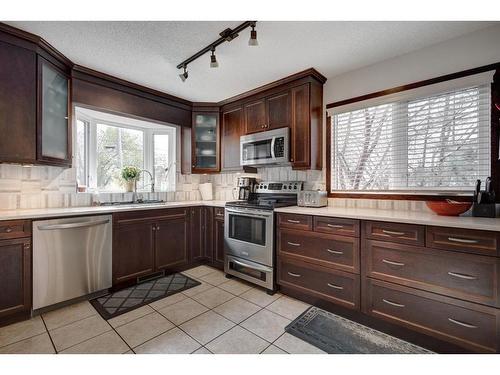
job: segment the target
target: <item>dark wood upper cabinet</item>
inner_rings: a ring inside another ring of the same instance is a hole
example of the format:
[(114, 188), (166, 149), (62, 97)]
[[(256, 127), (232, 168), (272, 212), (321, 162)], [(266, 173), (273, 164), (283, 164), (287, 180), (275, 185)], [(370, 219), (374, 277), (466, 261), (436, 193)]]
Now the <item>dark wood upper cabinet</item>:
[(310, 167), (311, 163), (311, 138), (310, 115), (310, 84), (305, 84), (300, 86), (295, 87), (291, 90), (292, 104), (291, 148), (291, 155), (290, 160), (293, 166), (293, 167), (306, 169)]
[(220, 171), (220, 137), (219, 112), (193, 112), (193, 121), (191, 134), (192, 140), (191, 144), (192, 150), (192, 164), (191, 173), (215, 173)]
[(266, 103), (264, 99), (259, 99), (259, 100), (247, 103), (244, 107), (245, 130), (246, 134), (262, 131), (266, 129), (267, 118), (266, 113)]
[(25, 163), (35, 163), (36, 153), (36, 53), (32, 51), (6, 43), (0, 41), (0, 133), (4, 136), (0, 137), (0, 161), (4, 162)]
[(244, 134), (243, 113), (242, 107), (236, 107), (238, 108), (229, 109), (222, 112), (222, 138), (221, 142), (222, 150), (221, 154), (222, 164), (221, 169), (224, 170), (240, 169), (240, 136)]
[(38, 58), (37, 111), (37, 158), (39, 162), (54, 165), (71, 166), (71, 138), (70, 115), (70, 81), (69, 76), (50, 62), (39, 56)]
[(289, 90), (266, 98), (266, 114), (267, 118), (266, 125), (266, 130), (284, 127), (289, 127), (291, 124), (291, 119), (292, 115), (291, 108), (292, 108), (291, 101), (291, 94)]

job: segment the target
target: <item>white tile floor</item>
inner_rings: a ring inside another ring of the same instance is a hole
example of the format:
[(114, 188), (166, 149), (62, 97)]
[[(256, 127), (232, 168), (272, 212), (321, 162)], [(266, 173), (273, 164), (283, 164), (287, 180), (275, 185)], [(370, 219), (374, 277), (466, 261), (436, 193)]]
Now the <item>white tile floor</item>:
[(271, 297), (261, 289), (235, 279), (227, 280), (221, 271), (207, 266), (200, 266), (183, 272), (203, 283), (198, 286), (142, 307), (107, 321), (101, 318), (91, 304), (85, 301), (47, 313), (29, 320), (0, 328), (0, 353), (129, 353), (224, 354), (237, 353), (246, 354), (325, 353), (313, 346), (285, 332), (283, 328), (303, 312), (310, 305), (278, 293)]

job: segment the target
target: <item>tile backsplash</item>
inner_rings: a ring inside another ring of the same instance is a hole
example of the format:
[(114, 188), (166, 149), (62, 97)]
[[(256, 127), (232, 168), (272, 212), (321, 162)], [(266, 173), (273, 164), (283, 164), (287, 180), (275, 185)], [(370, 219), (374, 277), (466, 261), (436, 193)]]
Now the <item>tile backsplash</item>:
[[(105, 202), (112, 201), (124, 201), (131, 200), (131, 195), (126, 193), (102, 193), (97, 195), (89, 193), (76, 193), (76, 170), (72, 168), (67, 169), (49, 166), (25, 166), (10, 164), (0, 164), (0, 210), (68, 207), (89, 206), (95, 201)], [(176, 178), (176, 191), (165, 193), (138, 193), (145, 199), (162, 199), (168, 201), (200, 200), (199, 183), (208, 182), (208, 176), (196, 175), (183, 175), (178, 171)]]
[[(131, 193), (102, 193), (97, 195), (89, 193), (76, 193), (76, 172), (74, 168), (66, 169), (48, 166), (35, 166), (25, 167), (18, 165), (0, 164), (0, 210), (90, 206), (95, 201), (103, 202), (116, 201), (130, 201), (132, 197)], [(176, 175), (176, 192), (137, 193), (145, 199), (161, 199), (167, 201), (175, 201), (200, 200), (199, 184), (209, 182), (213, 183), (214, 199), (219, 200), (234, 200), (237, 196), (236, 182), (238, 177), (243, 176), (255, 177), (260, 180), (273, 181), (304, 181), (304, 188), (310, 190), (326, 190), (326, 182), (325, 171), (308, 170), (304, 171), (295, 171), (288, 167), (267, 167), (258, 169), (258, 174), (224, 173), (209, 175), (183, 175), (178, 171)], [(329, 205), (338, 207), (355, 208), (374, 208), (392, 210), (419, 211), (429, 211), (424, 202), (414, 201), (401, 201), (366, 199), (336, 199), (329, 199)]]

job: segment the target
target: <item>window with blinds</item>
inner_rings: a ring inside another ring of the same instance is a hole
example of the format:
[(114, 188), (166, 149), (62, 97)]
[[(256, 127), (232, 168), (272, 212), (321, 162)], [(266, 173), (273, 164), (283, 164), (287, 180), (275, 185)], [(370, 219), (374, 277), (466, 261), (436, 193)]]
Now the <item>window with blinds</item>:
[(477, 179), (483, 179), (490, 175), (490, 84), (483, 84), (415, 98), (409, 98), (332, 114), (331, 190), (350, 192), (385, 192), (389, 191), (409, 193), (460, 192), (472, 190)]

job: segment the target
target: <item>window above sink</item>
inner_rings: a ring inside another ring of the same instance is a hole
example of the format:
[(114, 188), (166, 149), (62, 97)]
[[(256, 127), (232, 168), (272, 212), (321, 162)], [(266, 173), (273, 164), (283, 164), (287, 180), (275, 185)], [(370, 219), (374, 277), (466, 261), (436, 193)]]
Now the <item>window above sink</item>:
[[(91, 192), (121, 192), (125, 190), (121, 174), (122, 167), (131, 166), (151, 172), (155, 185), (155, 191), (162, 192), (175, 191), (176, 126), (171, 125), (148, 122), (77, 107), (74, 135), (75, 165), (79, 190)], [(150, 192), (152, 182), (148, 173), (143, 172), (140, 179), (137, 183), (137, 192)]]

